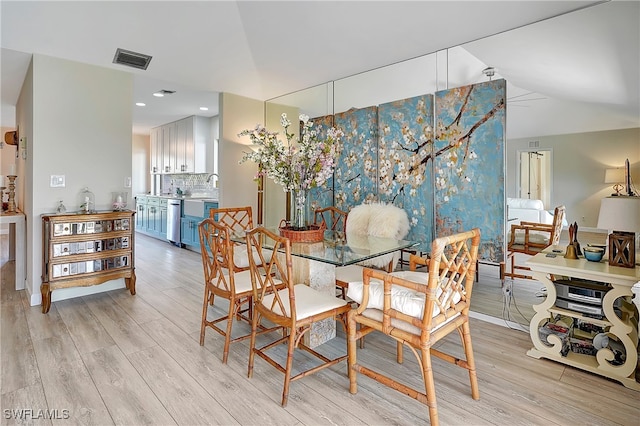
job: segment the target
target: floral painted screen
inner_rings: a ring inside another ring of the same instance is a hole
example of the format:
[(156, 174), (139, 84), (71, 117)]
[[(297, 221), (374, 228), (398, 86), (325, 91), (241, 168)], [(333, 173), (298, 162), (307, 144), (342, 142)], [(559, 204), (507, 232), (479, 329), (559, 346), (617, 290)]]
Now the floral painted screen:
[(377, 170), (377, 106), (360, 109), (352, 109), (335, 115), (335, 127), (344, 132), (343, 142), (339, 159), (334, 174), (334, 206), (347, 212), (354, 206), (361, 204), (366, 200), (377, 200), (376, 174)]
[[(308, 195), (310, 199), (308, 203), (312, 212), (319, 208), (327, 207), (333, 205), (334, 194), (333, 193), (333, 178), (329, 178), (324, 184), (319, 187), (311, 189)], [(314, 123), (314, 128), (316, 131), (320, 140), (325, 139), (327, 130), (333, 127), (333, 115), (326, 115), (328, 116), (317, 117), (310, 120)], [(309, 219), (313, 220), (313, 215), (311, 215)]]
[(493, 81), (437, 92), (435, 96), (436, 120), (436, 137), (434, 148), (436, 238), (476, 227), (481, 229), (481, 244), (478, 259), (498, 262), (503, 260), (504, 220), (505, 195), (504, 190), (504, 154), (506, 81), (501, 79)]
[(378, 162), (378, 193), (380, 201), (393, 204), (405, 210), (409, 217), (411, 228), (406, 239), (420, 242), (419, 251), (429, 251), (433, 237), (433, 192), (432, 173), (433, 163), (432, 159), (433, 139), (432, 125), (433, 119), (433, 95), (424, 95), (379, 105), (378, 110), (379, 129)]

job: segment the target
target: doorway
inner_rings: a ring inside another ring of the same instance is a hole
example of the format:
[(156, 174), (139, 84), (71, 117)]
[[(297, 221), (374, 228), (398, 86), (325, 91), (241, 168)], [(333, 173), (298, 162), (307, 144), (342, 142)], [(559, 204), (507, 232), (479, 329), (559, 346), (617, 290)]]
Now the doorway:
[(519, 151), (519, 174), (518, 172), (519, 182), (518, 189), (520, 198), (533, 199), (538, 199), (543, 201), (545, 209), (549, 209), (551, 201), (551, 160), (552, 154), (551, 150), (538, 150)]

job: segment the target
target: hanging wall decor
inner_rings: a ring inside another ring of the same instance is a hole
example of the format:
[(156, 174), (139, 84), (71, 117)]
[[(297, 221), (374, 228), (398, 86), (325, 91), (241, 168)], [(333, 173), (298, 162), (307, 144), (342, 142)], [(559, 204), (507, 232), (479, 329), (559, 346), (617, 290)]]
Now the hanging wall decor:
[(379, 105), (378, 110), (378, 133), (379, 137), (378, 146), (378, 192), (380, 201), (394, 204), (407, 212), (411, 226), (407, 239), (420, 242), (419, 251), (429, 251), (433, 237), (433, 205), (432, 160), (433, 138), (432, 124), (433, 120), (433, 95), (424, 95)]
[(476, 227), (481, 229), (482, 237), (478, 259), (498, 262), (503, 259), (505, 205), (504, 180), (505, 107), (506, 91), (505, 80), (502, 79), (438, 92), (435, 96), (436, 115), (434, 153), (436, 237), (448, 235)]
[(335, 127), (342, 130), (344, 134), (342, 141), (341, 151), (334, 174), (334, 206), (347, 212), (351, 207), (361, 204), (366, 200), (377, 201), (376, 175), (377, 171), (377, 107), (372, 107), (358, 109), (352, 109), (335, 115)]

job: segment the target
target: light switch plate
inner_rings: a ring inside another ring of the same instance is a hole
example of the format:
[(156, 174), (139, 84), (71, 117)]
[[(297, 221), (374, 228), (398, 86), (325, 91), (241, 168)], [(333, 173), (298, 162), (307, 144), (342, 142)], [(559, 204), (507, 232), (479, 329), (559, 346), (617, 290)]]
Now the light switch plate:
[(131, 188), (131, 177), (126, 177), (124, 180), (124, 187), (127, 188)]
[(65, 187), (65, 175), (51, 175), (50, 180), (50, 187), (54, 188), (57, 187)]

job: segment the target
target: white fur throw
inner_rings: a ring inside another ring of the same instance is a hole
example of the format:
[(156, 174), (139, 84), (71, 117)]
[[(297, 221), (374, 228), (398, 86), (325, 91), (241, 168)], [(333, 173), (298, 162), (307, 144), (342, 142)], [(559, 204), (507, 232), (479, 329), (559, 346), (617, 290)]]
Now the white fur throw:
[[(387, 238), (402, 239), (408, 234), (410, 226), (408, 217), (405, 211), (391, 204), (377, 203), (363, 204), (355, 207), (348, 213), (346, 226), (347, 242), (349, 243), (350, 237), (355, 243), (359, 236), (370, 236)], [(361, 266), (373, 266), (379, 268), (385, 268), (393, 260), (394, 269), (400, 256), (400, 252), (394, 252), (361, 262)]]

